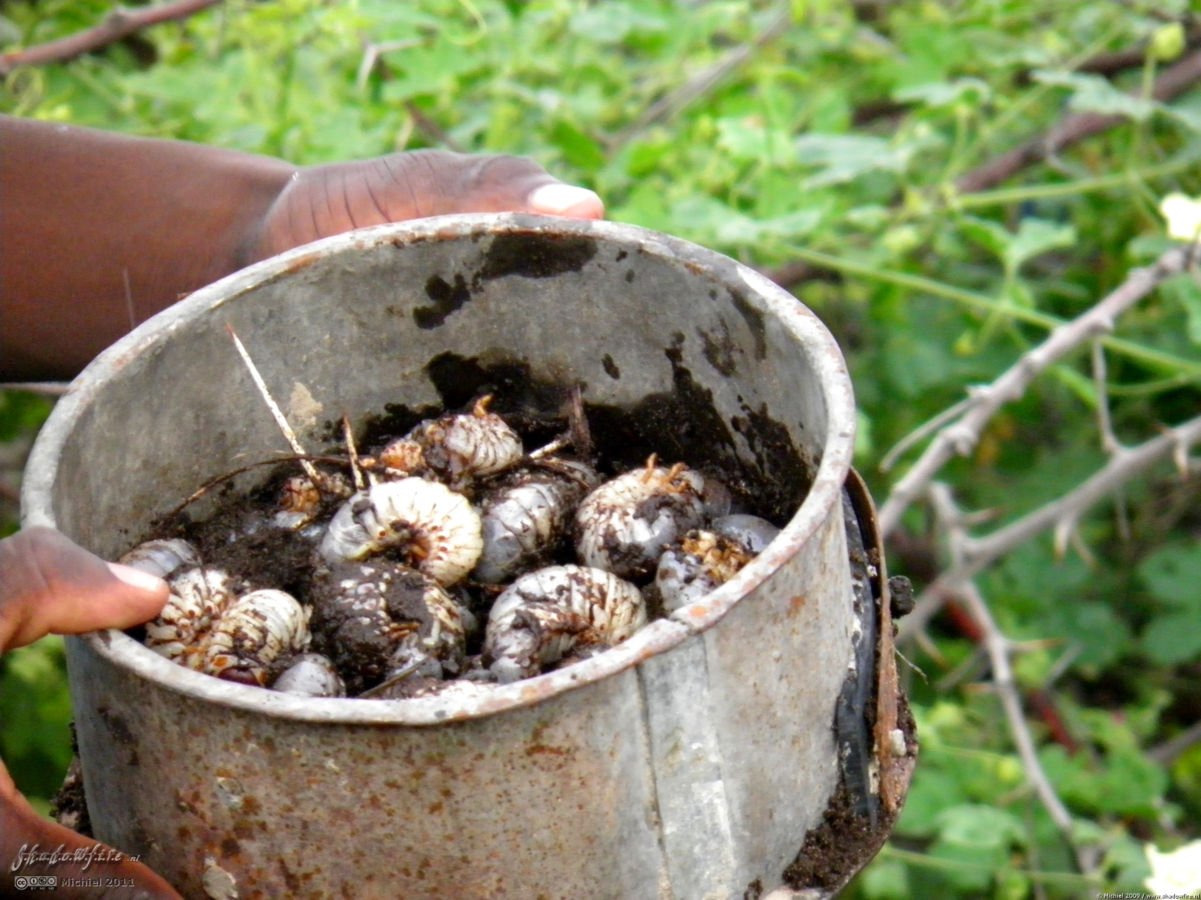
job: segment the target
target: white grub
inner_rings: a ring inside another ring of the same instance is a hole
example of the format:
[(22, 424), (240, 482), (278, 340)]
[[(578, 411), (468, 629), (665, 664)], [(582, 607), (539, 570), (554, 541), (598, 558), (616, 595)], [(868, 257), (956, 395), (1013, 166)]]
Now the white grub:
[(327, 497), (348, 497), (352, 491), (344, 476), (336, 474), (322, 475), (319, 487), (308, 475), (299, 475), (288, 478), (281, 489), (278, 509), (273, 518), (275, 526), (289, 530), (299, 530), (314, 521), (322, 511), (323, 500)]
[(340, 507), (331, 520), (320, 546), (320, 556), (331, 565), (341, 560), (359, 560), (388, 551), (444, 585), (451, 585), (467, 574), (478, 560), (482, 547), (481, 525), (479, 516), (465, 497), (441, 484), (409, 476), (397, 481), (382, 482), (353, 495)]
[(524, 450), (521, 437), (499, 416), (486, 410), (492, 396), (488, 395), (477, 401), (470, 413), (449, 414), (419, 424), (407, 437), (420, 446), (424, 463), (441, 479), (455, 487), (462, 487), (476, 478), (498, 473), (515, 465), (523, 458)]
[(190, 668), (200, 668), (204, 650), (203, 643), (214, 623), (237, 598), (230, 575), (220, 569), (195, 567), (178, 572), (169, 579), (171, 592), (167, 602), (157, 617), (146, 624), (146, 646), (164, 656)]
[(497, 680), (507, 682), (538, 674), (544, 668), (557, 662), (578, 646), (598, 645), (611, 646), (627, 638), (647, 622), (645, 604), (637, 587), (604, 570), (574, 565), (548, 566), (521, 576), (498, 597), (492, 607), (487, 625), (483, 654)]
[(383, 558), (358, 563), (342, 562), (319, 574), (312, 587), (313, 629), (317, 646), (330, 655), (352, 693), (357, 693), (400, 670), (411, 666), (427, 674), (458, 673), (465, 654), (465, 625), (459, 605), (435, 580), (411, 568)]
[(716, 518), (712, 523), (711, 528), (715, 533), (737, 541), (753, 555), (759, 554), (779, 534), (780, 529), (764, 518), (748, 514), (732, 514)]
[(689, 530), (700, 526), (704, 518), (703, 498), (705, 481), (700, 474), (682, 464), (667, 468), (656, 466), (653, 454), (645, 468), (631, 471), (612, 479), (591, 492), (580, 505), (575, 518), (576, 550), (581, 563), (612, 572), (622, 577), (637, 581), (651, 576), (662, 552)]
[(660, 557), (655, 578), (655, 587), (664, 610), (671, 612), (698, 600), (733, 577), (754, 555), (737, 541), (709, 531), (694, 530), (687, 533), (677, 547), (670, 548)]
[(332, 661), (326, 655), (310, 652), (299, 654), (278, 677), (271, 686), (276, 691), (316, 697), (345, 697), (345, 686)]
[[(417, 611), (418, 628), (403, 638), (398, 644), (391, 657), (392, 671), (414, 668), (435, 677), (457, 674), (461, 670), (465, 649), (466, 629), (461, 607), (440, 584), (427, 576), (423, 576), (424, 582), (421, 598), (422, 608)], [(402, 610), (393, 610), (394, 617), (406, 615)]]
[(590, 485), (595, 483), (595, 474), (580, 464), (574, 464), (579, 470), (570, 474), (546, 467), (519, 470), (488, 489), (481, 502), (483, 549), (472, 576), (477, 580), (486, 583), (501, 583), (524, 571), (546, 564), (567, 533), (576, 506)]
[(199, 567), (201, 563), (200, 555), (192, 545), (183, 539), (155, 539), (139, 545), (120, 558), (119, 562), (168, 580), (181, 570)]
[(269, 670), (275, 664), (307, 649), (310, 639), (308, 624), (309, 611), (287, 592), (271, 589), (260, 589), (241, 595), (216, 621), (205, 645), (202, 670), (209, 674), (260, 685), (266, 685)]
[(422, 445), (411, 437), (404, 437), (391, 441), (374, 459), (375, 465), (382, 467), (387, 475), (397, 477), (420, 474), (427, 470)]

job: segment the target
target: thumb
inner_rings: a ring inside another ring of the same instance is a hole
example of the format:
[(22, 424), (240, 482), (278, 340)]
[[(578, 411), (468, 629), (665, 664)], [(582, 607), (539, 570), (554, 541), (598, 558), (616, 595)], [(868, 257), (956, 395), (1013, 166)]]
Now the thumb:
[(23, 646), (48, 633), (75, 634), (102, 628), (125, 628), (148, 620), (159, 612), (169, 596), (166, 584), (160, 579), (122, 565), (107, 563), (50, 528), (33, 527), (0, 541), (0, 651)]

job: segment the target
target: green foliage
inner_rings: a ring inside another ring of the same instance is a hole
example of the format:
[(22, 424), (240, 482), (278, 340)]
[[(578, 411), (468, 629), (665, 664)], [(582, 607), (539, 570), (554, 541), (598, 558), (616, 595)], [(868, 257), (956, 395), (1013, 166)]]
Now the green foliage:
[[(610, 217), (689, 238), (761, 268), (806, 262), (821, 276), (796, 283), (795, 294), (830, 324), (846, 351), (860, 402), (857, 462), (882, 500), (893, 476), (877, 468), (887, 448), (964, 396), (965, 386), (990, 382), (1059, 323), (1082, 312), (1167, 247), (1157, 201), (1170, 191), (1201, 194), (1201, 95), (1195, 90), (1167, 103), (1151, 97), (1152, 80), (1185, 51), (1187, 0), (937, 3), (920, 0), (880, 3), (623, 0), (421, 0), (228, 2), (182, 22), (164, 24), (70, 63), (15, 71), (6, 78), (0, 111), (279, 155), (303, 165), (435, 144), (532, 156), (563, 179), (593, 186), (606, 198)], [(1147, 873), (1143, 843), (1201, 835), (1201, 755), (1195, 746), (1166, 764), (1148, 752), (1201, 718), (1195, 682), (1201, 652), (1199, 483), (1166, 465), (1081, 520), (1079, 549), (1057, 556), (1046, 537), (1027, 543), (977, 579), (1002, 630), (1021, 646), (1014, 667), (1043, 765), (1074, 820), (1074, 841), (1100, 854), (1098, 875), (1080, 876), (1071, 849), (1031, 789), (975, 644), (947, 617), (931, 630), (936, 654), (907, 649), (931, 680), (908, 676), (922, 743), (921, 763), (894, 841), (850, 890), (858, 897), (1077, 897), (1108, 889), (1139, 890)], [(1096, 379), (1086, 352), (1068, 357), (995, 418), (972, 453), (943, 472), (959, 503), (1004, 524), (1072, 489), (1106, 462), (1096, 422), (1106, 408), (1118, 439), (1133, 444), (1196, 414), (1201, 402), (1201, 289), (1190, 273), (1167, 283), (1119, 321), (1104, 343), (1106, 372)], [(26, 790), (44, 797), (52, 786), (36, 773), (61, 771), (63, 699), (48, 671), (59, 659), (52, 645), (4, 663), (2, 749)], [(1122, 123), (982, 191), (962, 191), (960, 179), (1076, 113), (1116, 114)], [(0, 41), (26, 46), (70, 34), (99, 20), (112, 5), (98, 0), (14, 0), (0, 8)], [(919, 571), (935, 547), (920, 510), (911, 511), (894, 569)], [(0, 393), (0, 441), (34, 428), (45, 405)], [(1146, 46), (1146, 58), (1110, 78), (1078, 67), (1097, 54)], [(13, 704), (36, 668), (40, 693)], [(789, 28), (765, 37), (781, 10), (791, 10)], [(1032, 702), (1049, 697), (1054, 717)]]

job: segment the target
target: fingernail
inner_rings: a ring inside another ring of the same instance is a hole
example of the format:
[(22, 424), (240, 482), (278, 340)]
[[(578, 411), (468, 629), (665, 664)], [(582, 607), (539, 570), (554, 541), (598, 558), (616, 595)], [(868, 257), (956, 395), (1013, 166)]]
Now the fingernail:
[(165, 586), (165, 582), (157, 576), (151, 574), (129, 566), (111, 562), (106, 564), (114, 576), (133, 587), (148, 591), (159, 591)]
[(553, 215), (587, 217), (598, 217), (603, 215), (603, 203), (596, 193), (588, 189), (556, 182), (542, 185), (534, 190), (529, 196), (529, 204), (534, 211)]

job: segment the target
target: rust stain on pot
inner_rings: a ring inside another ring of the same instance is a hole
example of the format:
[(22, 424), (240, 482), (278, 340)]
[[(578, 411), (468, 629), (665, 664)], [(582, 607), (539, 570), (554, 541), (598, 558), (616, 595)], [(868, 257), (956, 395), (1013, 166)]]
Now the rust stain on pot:
[(791, 597), (789, 604), (788, 611), (788, 617), (794, 617), (800, 613), (806, 604), (806, 597), (799, 595)]

